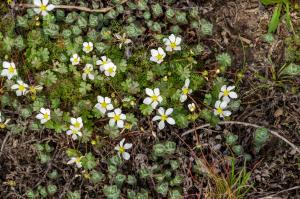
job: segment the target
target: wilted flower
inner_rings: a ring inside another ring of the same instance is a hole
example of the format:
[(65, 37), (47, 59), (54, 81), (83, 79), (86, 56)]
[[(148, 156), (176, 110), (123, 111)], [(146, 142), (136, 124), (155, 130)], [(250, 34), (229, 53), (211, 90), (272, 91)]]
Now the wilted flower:
[(82, 76), (83, 80), (86, 80), (87, 76), (90, 80), (94, 80), (94, 74), (92, 74), (93, 70), (93, 65), (91, 64), (86, 64), (84, 68), (83, 67), (83, 72)]
[(3, 64), (3, 68), (4, 68), (1, 73), (1, 76), (5, 76), (9, 79), (10, 79), (14, 76), (18, 74), (17, 73), (16, 68), (14, 63), (12, 61), (11, 63), (9, 62), (4, 61)]
[(39, 8), (34, 8), (34, 11), (38, 14), (42, 14), (40, 15), (45, 16), (49, 13), (47, 12), (50, 11), (54, 9), (56, 7), (52, 4), (50, 4), (48, 5), (49, 0), (34, 0), (34, 5), (38, 7)]
[(181, 50), (180, 44), (182, 39), (179, 37), (177, 37), (173, 34), (172, 34), (168, 37), (170, 38), (164, 38), (163, 40), (166, 46), (166, 51), (177, 51)]
[(146, 88), (146, 94), (150, 97), (146, 97), (143, 102), (145, 104), (150, 105), (151, 103), (152, 108), (155, 109), (159, 103), (161, 103), (163, 100), (163, 98), (161, 97), (159, 88), (156, 88), (153, 90), (149, 88)]
[(132, 146), (132, 144), (130, 143), (125, 143), (124, 145), (125, 139), (124, 137), (120, 142), (118, 146), (115, 147), (115, 150), (117, 150), (119, 155), (123, 157), (123, 159), (128, 160), (130, 159), (130, 154), (124, 150), (130, 149)]
[(118, 40), (119, 44), (119, 48), (122, 48), (123, 43), (125, 45), (126, 45), (133, 42), (131, 41), (133, 40), (131, 40), (127, 38), (126, 37), (126, 33), (123, 33), (122, 37), (120, 34), (114, 34), (115, 38)]
[(104, 65), (104, 73), (107, 77), (108, 76), (114, 77), (116, 74), (116, 69), (117, 69), (116, 65), (111, 62), (109, 63)]
[(193, 103), (189, 104), (188, 103), (188, 107), (191, 112), (194, 112), (196, 109), (196, 105)]
[(95, 106), (101, 113), (105, 114), (107, 112), (105, 111), (112, 110), (113, 110), (113, 105), (111, 103), (111, 99), (109, 97), (105, 97), (105, 98), (101, 96), (97, 96), (97, 100), (98, 102)]
[(186, 101), (187, 97), (187, 95), (192, 93), (192, 91), (193, 90), (189, 89), (190, 80), (188, 79), (186, 79), (185, 82), (184, 86), (182, 88), (182, 92), (180, 97), (180, 101), (182, 102)]
[(40, 113), (35, 117), (41, 121), (41, 124), (43, 124), (50, 120), (51, 118), (50, 113), (50, 109), (41, 108), (40, 111)]
[(218, 100), (217, 102), (216, 100), (214, 112), (215, 115), (219, 115), (219, 117), (224, 118), (226, 116), (230, 116), (231, 114), (231, 112), (226, 110), (225, 110), (228, 104), (228, 102), (224, 101), (222, 101)]
[(2, 129), (6, 128), (6, 126), (10, 120), (10, 119), (5, 120), (4, 116), (2, 116), (2, 112), (0, 112), (0, 129)]
[(17, 84), (14, 84), (11, 88), (11, 89), (16, 90), (16, 95), (19, 96), (25, 95), (28, 91), (27, 92), (28, 85), (26, 84), (21, 80), (17, 80)]
[(78, 54), (73, 54), (71, 58), (70, 59), (70, 60), (73, 66), (74, 65), (78, 65), (80, 62), (80, 56), (79, 58)]
[(118, 108), (113, 111), (115, 112), (110, 112), (108, 113), (108, 117), (112, 118), (109, 121), (109, 125), (111, 126), (115, 126), (116, 123), (118, 128), (123, 128), (124, 126), (124, 120), (126, 120), (126, 115), (124, 114), (122, 114), (122, 112), (120, 108)]
[(72, 135), (72, 139), (75, 140), (79, 137), (77, 136), (81, 137), (82, 136), (82, 132), (80, 132), (80, 129), (76, 128), (76, 127), (71, 125), (69, 130), (65, 133), (67, 133), (67, 135)]
[(105, 56), (101, 56), (101, 59), (96, 61), (96, 65), (100, 65), (100, 68), (99, 68), (102, 73), (104, 70), (104, 66), (107, 64), (111, 63), (111, 60)]
[(71, 159), (66, 163), (70, 165), (70, 164), (74, 164), (75, 163), (77, 167), (77, 168), (81, 168), (82, 167), (81, 160), (83, 156), (79, 157), (71, 157)]
[(158, 50), (152, 49), (151, 52), (151, 56), (150, 61), (151, 61), (155, 62), (159, 64), (163, 62), (163, 60), (166, 55), (163, 49), (159, 47)]
[(172, 114), (173, 110), (173, 108), (170, 108), (165, 111), (164, 108), (160, 107), (158, 110), (159, 115), (155, 116), (152, 120), (153, 121), (161, 120), (160, 121), (158, 125), (158, 127), (160, 130), (164, 129), (165, 125), (165, 121), (171, 125), (174, 125), (175, 124), (175, 120), (171, 117), (169, 116)]
[(82, 118), (80, 117), (76, 118), (72, 118), (70, 119), (71, 123), (74, 127), (75, 129), (80, 130), (83, 126)]
[(93, 49), (93, 43), (91, 42), (84, 42), (83, 45), (83, 51), (86, 53), (88, 53), (92, 51)]
[(236, 99), (238, 97), (236, 92), (235, 92), (231, 90), (235, 89), (235, 86), (228, 86), (228, 87), (225, 85), (224, 84), (221, 88), (221, 90), (219, 94), (219, 99), (223, 98), (223, 101), (226, 101), (228, 104), (230, 101), (230, 99)]

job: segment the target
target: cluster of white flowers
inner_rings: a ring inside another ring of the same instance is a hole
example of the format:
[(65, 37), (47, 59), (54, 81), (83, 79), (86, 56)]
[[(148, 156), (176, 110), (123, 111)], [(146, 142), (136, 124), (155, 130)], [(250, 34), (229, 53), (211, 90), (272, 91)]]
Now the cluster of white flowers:
[(229, 103), (231, 99), (235, 99), (238, 97), (237, 93), (233, 91), (235, 88), (235, 86), (229, 86), (223, 85), (219, 94), (219, 100), (216, 101), (215, 104), (214, 114), (220, 117), (221, 118), (227, 117), (231, 115), (231, 111), (227, 110), (226, 110)]
[(66, 133), (68, 134), (66, 135), (72, 135), (72, 139), (75, 140), (79, 137), (77, 136), (81, 137), (82, 136), (82, 132), (80, 131), (83, 127), (83, 125), (82, 118), (80, 117), (76, 118), (71, 118), (70, 120), (71, 124), (69, 129)]
[[(171, 34), (168, 38), (164, 38), (163, 41), (165, 43), (166, 47), (166, 51), (172, 52), (173, 51), (179, 51), (181, 50), (181, 46), (180, 46), (182, 39), (179, 37), (177, 37), (173, 34)], [(153, 49), (150, 51), (151, 53), (150, 61), (156, 62), (157, 64), (161, 64), (163, 61), (166, 55), (166, 54), (162, 48), (160, 47), (156, 50), (157, 49)]]

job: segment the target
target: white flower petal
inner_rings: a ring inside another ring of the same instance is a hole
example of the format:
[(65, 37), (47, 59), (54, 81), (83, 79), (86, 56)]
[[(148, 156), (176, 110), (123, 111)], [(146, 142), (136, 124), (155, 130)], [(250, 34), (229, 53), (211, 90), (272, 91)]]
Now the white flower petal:
[(158, 110), (158, 113), (161, 115), (163, 115), (165, 112), (164, 108), (160, 107)]
[(47, 7), (47, 11), (51, 11), (56, 7), (52, 4), (49, 4)]
[(238, 97), (237, 94), (238, 93), (232, 92), (229, 93), (230, 98), (236, 99)]
[(172, 114), (173, 110), (173, 108), (168, 108), (170, 109), (167, 109), (165, 114), (168, 115)]
[(124, 145), (124, 149), (128, 149), (132, 148), (132, 144), (131, 143), (127, 143)]
[(165, 125), (165, 122), (164, 121), (160, 121), (158, 125), (158, 127), (160, 130), (164, 129)]
[(154, 121), (161, 120), (161, 116), (157, 116), (153, 117), (152, 121)]
[(153, 96), (154, 94), (153, 90), (148, 88), (146, 88), (145, 91), (148, 96)]
[(129, 160), (130, 158), (130, 154), (128, 152), (124, 152), (123, 154), (122, 152), (122, 156), (125, 160)]
[(224, 116), (230, 116), (231, 114), (231, 112), (229, 111), (223, 111)]
[(124, 121), (123, 120), (119, 120), (118, 122), (117, 120), (117, 127), (119, 128), (123, 128), (124, 126)]
[(34, 0), (34, 5), (39, 6), (41, 6), (42, 3), (41, 0)]
[(44, 115), (40, 113), (41, 114), (39, 114), (35, 117), (40, 120), (44, 118)]
[(174, 125), (175, 124), (175, 120), (173, 118), (169, 117), (168, 119), (167, 117), (167, 121), (170, 125)]

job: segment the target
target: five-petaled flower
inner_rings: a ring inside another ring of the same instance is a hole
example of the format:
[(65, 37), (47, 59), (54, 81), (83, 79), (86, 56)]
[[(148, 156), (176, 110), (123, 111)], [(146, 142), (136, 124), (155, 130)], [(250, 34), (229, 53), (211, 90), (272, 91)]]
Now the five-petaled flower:
[(113, 110), (114, 107), (113, 106), (111, 102), (111, 99), (108, 97), (97, 96), (97, 100), (98, 102), (95, 106), (101, 113), (105, 114), (107, 110), (108, 111)]
[(163, 100), (163, 98), (161, 97), (159, 88), (156, 88), (153, 90), (149, 88), (146, 88), (146, 94), (150, 97), (146, 97), (143, 102), (145, 104), (150, 105), (151, 103), (152, 108), (155, 109), (159, 103), (161, 103)]
[(132, 144), (130, 143), (125, 143), (124, 145), (125, 139), (124, 137), (120, 142), (118, 146), (115, 147), (115, 150), (117, 150), (119, 155), (123, 157), (123, 159), (128, 160), (130, 159), (130, 154), (124, 150), (130, 149), (132, 146)]
[(11, 63), (6, 61), (5, 61), (3, 63), (3, 68), (4, 68), (1, 73), (1, 76), (5, 76), (9, 79), (10, 79), (14, 76), (17, 75), (17, 71), (14, 63), (12, 61)]
[(227, 110), (225, 110), (228, 104), (229, 103), (225, 101), (221, 101), (219, 100), (215, 102), (215, 106), (214, 113), (216, 116), (219, 115), (219, 117), (223, 118), (227, 116), (230, 116), (231, 114), (231, 112)]
[(86, 53), (90, 53), (93, 49), (93, 43), (91, 42), (84, 42), (83, 45), (83, 51)]
[(109, 125), (111, 126), (115, 126), (115, 124), (116, 124), (118, 128), (123, 128), (124, 126), (124, 120), (126, 120), (126, 115), (124, 114), (122, 114), (122, 112), (120, 108), (116, 108), (113, 112), (109, 112), (108, 115), (108, 117), (112, 118), (109, 121)]
[(164, 58), (166, 55), (164, 51), (160, 46), (156, 51), (156, 49), (152, 49), (151, 51), (151, 55), (150, 60), (151, 61), (155, 62), (159, 64), (163, 62)]
[(187, 95), (192, 93), (192, 91), (193, 90), (189, 89), (190, 80), (188, 79), (186, 79), (185, 82), (184, 87), (183, 85), (181, 94), (180, 98), (180, 101), (183, 102), (187, 100)]
[(76, 118), (71, 118), (70, 121), (72, 125), (75, 129), (80, 130), (83, 126), (82, 118), (80, 117)]
[(51, 119), (50, 110), (50, 109), (41, 108), (40, 111), (40, 113), (35, 117), (40, 120), (41, 124), (43, 124), (50, 120)]
[(104, 70), (104, 66), (107, 64), (112, 62), (110, 59), (105, 56), (101, 56), (101, 59), (96, 61), (96, 65), (100, 65), (100, 66), (99, 68), (102, 73)]
[(67, 135), (72, 135), (72, 139), (75, 140), (79, 137), (77, 136), (81, 137), (82, 135), (82, 131), (81, 133), (80, 129), (76, 128), (76, 127), (71, 125), (69, 130), (65, 133), (67, 133)]
[(107, 77), (108, 76), (114, 77), (116, 74), (116, 70), (117, 68), (115, 64), (111, 62), (109, 63), (104, 65), (104, 73)]
[(171, 34), (168, 38), (164, 38), (163, 40), (166, 46), (166, 51), (177, 51), (181, 50), (180, 44), (182, 39), (179, 37), (177, 37), (173, 34)]
[(236, 92), (235, 92), (231, 90), (235, 89), (235, 86), (228, 86), (228, 87), (225, 85), (224, 84), (221, 88), (221, 90), (219, 94), (219, 99), (221, 99), (222, 97), (223, 101), (224, 101), (228, 103), (230, 102), (230, 99), (236, 99), (238, 96)]
[(81, 168), (82, 167), (81, 160), (83, 156), (79, 157), (71, 157), (69, 161), (66, 163), (70, 165), (70, 164), (74, 164), (75, 163), (77, 167), (77, 168)]
[(153, 121), (161, 120), (160, 121), (158, 125), (159, 130), (160, 130), (164, 129), (165, 125), (165, 122), (170, 123), (168, 124), (173, 125), (175, 124), (175, 120), (171, 117), (169, 116), (172, 114), (173, 110), (173, 108), (170, 108), (165, 111), (164, 108), (160, 107), (158, 110), (159, 115), (155, 116), (152, 120)]
[(17, 80), (17, 84), (12, 85), (11, 89), (16, 90), (16, 95), (19, 96), (25, 95), (28, 91), (28, 89), (27, 91), (28, 85), (21, 80)]
[(34, 8), (34, 11), (38, 14), (42, 14), (40, 15), (45, 16), (49, 13), (47, 12), (50, 11), (54, 9), (56, 7), (52, 4), (50, 4), (48, 5), (49, 0), (34, 0), (34, 5), (38, 8)]
[(91, 64), (86, 64), (84, 68), (83, 67), (83, 72), (82, 76), (83, 80), (86, 80), (87, 76), (90, 80), (94, 80), (94, 74), (92, 73), (93, 71), (93, 65)]
[(71, 58), (70, 59), (70, 60), (73, 66), (74, 65), (78, 65), (80, 62), (80, 56), (79, 58), (78, 54), (73, 54)]

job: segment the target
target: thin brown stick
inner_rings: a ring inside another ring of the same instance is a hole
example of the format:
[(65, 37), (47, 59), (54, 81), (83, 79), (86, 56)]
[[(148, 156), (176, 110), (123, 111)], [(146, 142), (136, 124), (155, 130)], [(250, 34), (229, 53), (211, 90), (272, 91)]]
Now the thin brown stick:
[(260, 199), (269, 199), (274, 198), (272, 197), (282, 193), (287, 192), (294, 190), (300, 189), (300, 186), (296, 186), (294, 187), (280, 191), (274, 194), (267, 196), (259, 198)]
[[(92, 9), (85, 7), (78, 6), (66, 5), (55, 5), (55, 9), (61, 9), (74, 10), (78, 10), (88, 12), (92, 12), (105, 13), (113, 9), (115, 7), (109, 7), (97, 9)], [(17, 4), (12, 7), (14, 8), (36, 8), (38, 7), (33, 4), (24, 4), (20, 3), (22, 4)], [(127, 2), (129, 0), (124, 0), (119, 4), (123, 4)]]
[[(254, 124), (244, 122), (236, 121), (222, 121), (217, 124), (222, 125), (228, 125), (226, 124), (235, 125), (242, 125), (247, 127), (248, 126), (255, 128), (264, 128), (264, 127)], [(295, 145), (288, 140), (282, 136), (277, 132), (269, 129), (267, 129), (271, 134), (279, 138), (285, 142), (298, 152), (300, 155), (300, 149)], [(203, 125), (202, 125), (184, 132), (182, 135), (183, 136), (185, 136), (191, 133), (197, 131), (195, 130), (203, 129), (211, 126), (209, 125), (211, 124), (205, 124)]]

